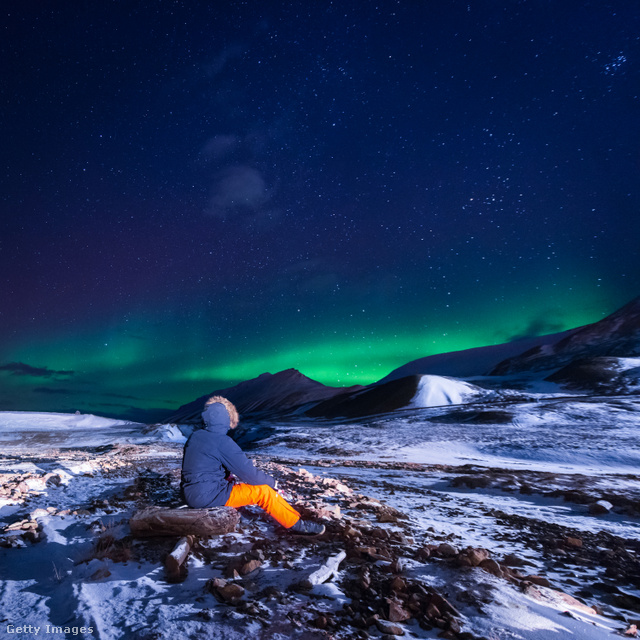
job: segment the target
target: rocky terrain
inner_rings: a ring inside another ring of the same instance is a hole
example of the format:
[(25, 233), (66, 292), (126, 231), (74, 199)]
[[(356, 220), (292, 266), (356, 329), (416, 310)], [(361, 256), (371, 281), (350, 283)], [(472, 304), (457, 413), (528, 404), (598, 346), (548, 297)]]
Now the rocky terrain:
[[(273, 476), (304, 516), (324, 522), (328, 531), (316, 539), (290, 535), (256, 507), (243, 508), (237, 532), (197, 541), (179, 576), (166, 574), (163, 562), (177, 540), (171, 538), (135, 539), (127, 526), (131, 514), (147, 505), (179, 505), (180, 444), (154, 443), (25, 451), (1, 458), (0, 576), (0, 633), (30, 639), (34, 634), (9, 632), (10, 625), (53, 625), (60, 630), (85, 628), (84, 637), (152, 639), (181, 637), (216, 638), (302, 638), (435, 637), (466, 640), (530, 637), (516, 634), (522, 623), (508, 626), (504, 612), (548, 620), (547, 627), (586, 638), (608, 637), (613, 632), (634, 638), (640, 618), (640, 541), (608, 532), (571, 527), (521, 513), (500, 510), (495, 502), (473, 502), (477, 494), (519, 494), (576, 506), (596, 518), (618, 514), (635, 519), (640, 516), (640, 477), (629, 475), (618, 492), (602, 493), (589, 477), (581, 484), (577, 476), (461, 465), (438, 465), (314, 457), (308, 460), (263, 454), (257, 456), (258, 465)], [(461, 524), (457, 533), (448, 524)]]

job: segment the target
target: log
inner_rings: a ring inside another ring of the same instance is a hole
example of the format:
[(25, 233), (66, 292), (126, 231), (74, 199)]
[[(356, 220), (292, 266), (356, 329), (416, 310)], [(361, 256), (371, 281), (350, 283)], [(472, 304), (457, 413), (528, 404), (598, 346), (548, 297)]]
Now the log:
[(180, 539), (170, 554), (165, 558), (165, 566), (168, 572), (172, 576), (178, 576), (180, 572), (180, 568), (186, 559), (195, 541), (195, 536), (185, 536)]
[(166, 507), (148, 507), (134, 514), (129, 521), (132, 534), (138, 537), (165, 536), (183, 536), (208, 537), (228, 533), (234, 530), (240, 518), (238, 511), (231, 507), (216, 507), (208, 509), (174, 509)]
[(346, 558), (346, 551), (342, 551), (334, 556), (328, 558), (327, 562), (318, 569), (309, 575), (305, 581), (309, 585), (313, 586), (321, 584), (328, 580), (331, 576), (337, 572), (339, 564)]

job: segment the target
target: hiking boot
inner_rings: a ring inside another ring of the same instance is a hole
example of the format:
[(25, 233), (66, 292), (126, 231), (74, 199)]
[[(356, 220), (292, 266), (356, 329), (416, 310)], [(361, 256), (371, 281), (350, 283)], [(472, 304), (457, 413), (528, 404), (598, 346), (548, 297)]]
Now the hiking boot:
[(296, 534), (305, 535), (322, 535), (325, 531), (325, 525), (317, 524), (313, 522), (300, 519), (293, 526), (289, 528), (289, 531)]

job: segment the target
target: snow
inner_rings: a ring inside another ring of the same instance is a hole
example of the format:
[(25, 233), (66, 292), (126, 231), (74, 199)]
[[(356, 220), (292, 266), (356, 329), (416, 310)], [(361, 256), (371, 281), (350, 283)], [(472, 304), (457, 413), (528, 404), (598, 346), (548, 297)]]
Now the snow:
[(453, 378), (431, 375), (424, 375), (420, 378), (417, 391), (409, 406), (410, 408), (431, 407), (458, 404), (462, 404), (487, 393), (486, 391), (468, 383)]
[[(457, 547), (484, 547), (497, 558), (513, 553), (530, 563), (530, 573), (543, 572), (554, 583), (554, 590), (541, 587), (524, 594), (506, 581), (475, 569), (461, 575), (439, 565), (410, 562), (408, 573), (441, 591), (486, 592), (481, 614), (476, 606), (457, 601), (465, 629), (494, 640), (603, 640), (622, 628), (621, 618), (629, 612), (612, 609), (610, 615), (596, 615), (558, 598), (556, 588), (576, 596), (581, 585), (601, 581), (599, 568), (555, 567), (524, 539), (517, 519), (557, 526), (584, 536), (609, 534), (633, 541), (640, 538), (639, 518), (617, 510), (599, 517), (588, 514), (587, 505), (568, 502), (550, 491), (578, 488), (598, 501), (604, 496), (640, 498), (640, 397), (581, 399), (539, 395), (528, 400), (496, 401), (497, 395), (459, 380), (424, 374), (410, 410), (365, 419), (321, 421), (300, 417), (243, 424), (242, 429), (254, 439), (252, 452), (260, 459), (291, 460), (292, 469), (302, 466), (315, 476), (337, 478), (344, 484), (407, 514), (416, 539), (448, 540)], [(112, 500), (113, 505), (93, 508), (91, 515), (53, 513), (36, 517), (47, 539), (0, 551), (0, 637), (32, 639), (34, 634), (8, 632), (8, 625), (91, 627), (92, 631), (66, 635), (85, 638), (142, 638), (151, 625), (162, 638), (185, 637), (241, 639), (262, 633), (256, 622), (203, 594), (207, 580), (217, 574), (210, 564), (192, 556), (186, 581), (176, 584), (167, 583), (161, 565), (145, 560), (117, 562), (94, 556), (96, 538), (105, 530), (117, 537), (126, 531), (132, 505), (120, 506), (113, 500), (144, 466), (178, 471), (184, 433), (175, 425), (162, 425), (151, 432), (143, 425), (92, 416), (44, 413), (0, 412), (0, 477), (24, 476), (33, 490), (27, 507), (12, 499), (0, 504), (0, 527), (29, 516), (37, 508), (80, 510), (99, 498)], [(350, 602), (338, 578), (314, 587), (311, 595), (330, 609)], [(282, 590), (301, 576), (299, 564), (286, 573), (266, 566), (256, 579), (259, 587), (276, 586)], [(455, 476), (474, 474), (505, 478), (508, 484), (475, 488), (451, 483)], [(423, 638), (436, 637), (415, 625), (405, 625), (412, 635)], [(309, 573), (324, 560), (310, 553), (305, 568)], [(120, 447), (136, 444), (136, 457), (128, 460)], [(53, 447), (70, 448), (70, 453), (51, 455)], [(47, 473), (59, 476), (59, 485), (45, 481)], [(531, 494), (518, 491), (525, 482), (534, 487)], [(240, 532), (231, 536), (241, 544), (248, 536)], [(272, 524), (259, 522), (263, 531), (272, 532)], [(47, 638), (64, 638), (65, 633), (47, 633)], [(628, 369), (638, 366), (637, 359), (628, 359)], [(274, 631), (273, 637), (289, 637)]]
[(39, 412), (0, 412), (0, 446), (13, 444), (19, 435), (24, 449), (47, 445), (59, 447), (67, 444), (75, 446), (104, 446), (114, 441), (122, 443), (129, 442), (150, 442), (154, 440), (143, 433), (146, 425), (138, 423), (112, 419), (88, 414), (70, 414)]

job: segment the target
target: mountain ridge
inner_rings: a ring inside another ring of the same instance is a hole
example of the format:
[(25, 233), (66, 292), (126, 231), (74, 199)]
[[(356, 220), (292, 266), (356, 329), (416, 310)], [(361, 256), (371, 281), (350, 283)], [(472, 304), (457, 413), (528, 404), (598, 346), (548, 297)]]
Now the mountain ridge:
[[(584, 377), (594, 376), (592, 389), (630, 389), (636, 386), (635, 368), (625, 373), (625, 367), (613, 362), (603, 362), (602, 358), (627, 358), (640, 357), (640, 296), (601, 320), (570, 330), (524, 340), (419, 358), (399, 367), (378, 381), (366, 386), (330, 387), (308, 377), (295, 369), (288, 369), (275, 374), (267, 373), (230, 387), (212, 392), (180, 407), (166, 421), (174, 423), (198, 423), (206, 399), (212, 395), (222, 395), (235, 403), (241, 414), (302, 413), (310, 417), (355, 417), (390, 412), (407, 407), (414, 401), (423, 377), (428, 376), (455, 379), (471, 379), (484, 376), (490, 386), (489, 378), (494, 377), (500, 386), (507, 386), (510, 376), (524, 373), (533, 374), (532, 380), (556, 382), (567, 389), (590, 388)], [(606, 375), (625, 378), (624, 383), (606, 384)]]

